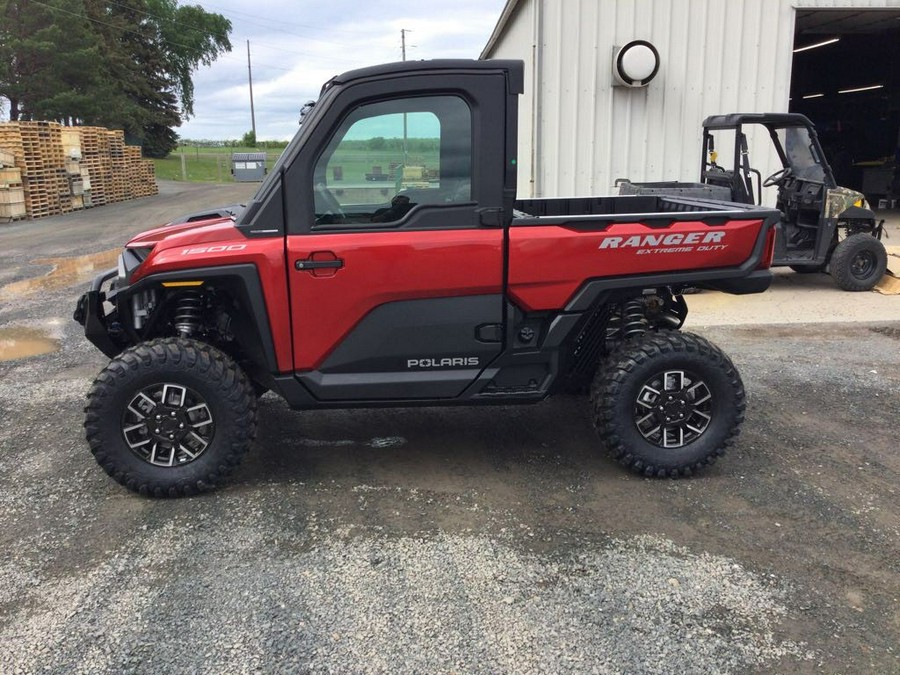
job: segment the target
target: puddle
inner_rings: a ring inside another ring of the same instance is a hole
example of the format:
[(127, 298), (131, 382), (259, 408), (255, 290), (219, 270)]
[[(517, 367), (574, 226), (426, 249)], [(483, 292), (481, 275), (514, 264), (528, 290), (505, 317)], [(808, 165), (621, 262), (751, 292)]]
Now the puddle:
[(59, 349), (59, 342), (48, 335), (46, 331), (32, 328), (13, 327), (9, 328), (0, 328), (0, 362), (20, 359), (52, 352)]
[(103, 271), (115, 266), (121, 249), (117, 248), (91, 254), (69, 258), (44, 258), (31, 261), (36, 265), (52, 265), (51, 271), (42, 276), (10, 283), (0, 288), (0, 300), (10, 300), (20, 298), (41, 291), (52, 291), (91, 280), (98, 272)]

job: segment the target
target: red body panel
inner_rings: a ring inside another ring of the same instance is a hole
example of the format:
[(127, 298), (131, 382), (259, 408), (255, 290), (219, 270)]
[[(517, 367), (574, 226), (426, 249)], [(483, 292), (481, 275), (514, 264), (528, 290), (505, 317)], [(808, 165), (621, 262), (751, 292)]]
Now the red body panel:
[[(229, 218), (217, 218), (206, 221), (198, 221), (176, 225), (166, 225), (142, 232), (126, 244), (127, 247), (135, 247), (152, 246), (158, 242), (178, 234), (191, 233), (196, 237), (210, 236), (209, 231), (218, 233), (211, 236), (228, 237), (234, 235), (234, 221)], [(229, 228), (213, 227), (218, 225), (229, 226)], [(225, 231), (230, 228), (230, 235)]]
[(676, 222), (665, 228), (652, 228), (639, 223), (614, 224), (603, 231), (580, 231), (559, 225), (510, 227), (509, 278), (509, 295), (523, 309), (533, 311), (562, 309), (580, 286), (588, 279), (614, 276), (619, 277), (649, 273), (738, 266), (750, 258), (763, 224), (762, 220), (734, 220), (716, 228), (700, 222)]
[[(464, 229), (325, 234), (249, 239), (238, 232), (229, 218), (160, 228), (137, 235), (128, 245), (154, 248), (132, 277), (133, 282), (153, 273), (196, 268), (200, 278), (204, 267), (249, 263), (258, 269), (280, 372), (315, 369), (367, 314), (384, 303), (405, 300), (503, 293), (503, 229)], [(508, 295), (525, 311), (560, 310), (587, 279), (707, 268), (738, 267), (750, 257), (759, 236), (762, 220), (735, 220), (714, 228), (702, 222), (675, 222), (664, 228), (652, 228), (639, 223), (614, 224), (603, 231), (584, 231), (556, 225), (510, 227)], [(305, 259), (319, 262), (340, 260), (343, 267), (296, 270), (295, 262)]]
[[(308, 235), (288, 237), (288, 263), (294, 332), (294, 365), (297, 370), (314, 370), (365, 315), (378, 306), (391, 301), (501, 293), (503, 284), (503, 231), (499, 229), (461, 229)], [(295, 270), (295, 262), (302, 259), (333, 259), (328, 253), (343, 261), (343, 267), (327, 274)]]
[(279, 371), (290, 372), (292, 368), (290, 310), (285, 265), (284, 239), (280, 237), (255, 239), (247, 239), (234, 226), (233, 220), (227, 219), (205, 224), (199, 223), (155, 229), (137, 236), (127, 246), (155, 246), (149, 256), (132, 275), (132, 283), (150, 274), (183, 269), (198, 269), (198, 277), (202, 279), (202, 268), (223, 265), (250, 263), (257, 267), (266, 305)]

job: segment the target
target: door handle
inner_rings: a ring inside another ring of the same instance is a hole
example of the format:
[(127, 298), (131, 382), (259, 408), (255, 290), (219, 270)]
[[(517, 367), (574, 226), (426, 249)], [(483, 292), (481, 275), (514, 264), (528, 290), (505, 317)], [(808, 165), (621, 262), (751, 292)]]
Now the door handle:
[(317, 269), (336, 268), (338, 269), (343, 267), (343, 260), (339, 259), (329, 260), (301, 259), (303, 260), (297, 260), (295, 264), (296, 269), (302, 271), (311, 271)]
[(299, 271), (308, 272), (315, 277), (330, 277), (335, 275), (339, 269), (343, 268), (344, 264), (344, 260), (339, 258), (331, 251), (318, 251), (310, 253), (308, 258), (295, 260), (295, 269)]

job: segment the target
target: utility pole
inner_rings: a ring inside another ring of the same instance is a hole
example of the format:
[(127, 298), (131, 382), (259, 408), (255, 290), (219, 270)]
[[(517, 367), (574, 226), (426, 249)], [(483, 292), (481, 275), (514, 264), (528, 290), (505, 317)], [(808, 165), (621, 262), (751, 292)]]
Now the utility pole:
[(256, 139), (256, 130), (255, 117), (252, 82), (252, 72), (250, 52), (250, 43), (248, 38), (247, 43), (248, 75), (250, 98), (252, 132), (254, 139)]
[[(403, 146), (404, 168), (408, 163), (408, 154), (407, 141), (408, 137), (407, 120), (407, 115), (404, 111), (403, 116)], [(408, 29), (401, 29), (401, 45), (402, 61), (406, 62), (406, 33), (411, 31)]]

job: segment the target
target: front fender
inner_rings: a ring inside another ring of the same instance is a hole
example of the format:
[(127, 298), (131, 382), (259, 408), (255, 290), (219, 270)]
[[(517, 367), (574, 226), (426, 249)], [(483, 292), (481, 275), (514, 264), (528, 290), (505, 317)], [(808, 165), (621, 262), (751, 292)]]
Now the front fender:
[(115, 299), (120, 319), (124, 325), (132, 326), (132, 298), (144, 291), (158, 288), (165, 283), (202, 279), (205, 285), (226, 291), (240, 305), (240, 312), (233, 313), (231, 327), (242, 350), (258, 371), (274, 374), (279, 372), (278, 361), (264, 294), (256, 265), (245, 263), (241, 264), (152, 273), (126, 287), (118, 289)]

